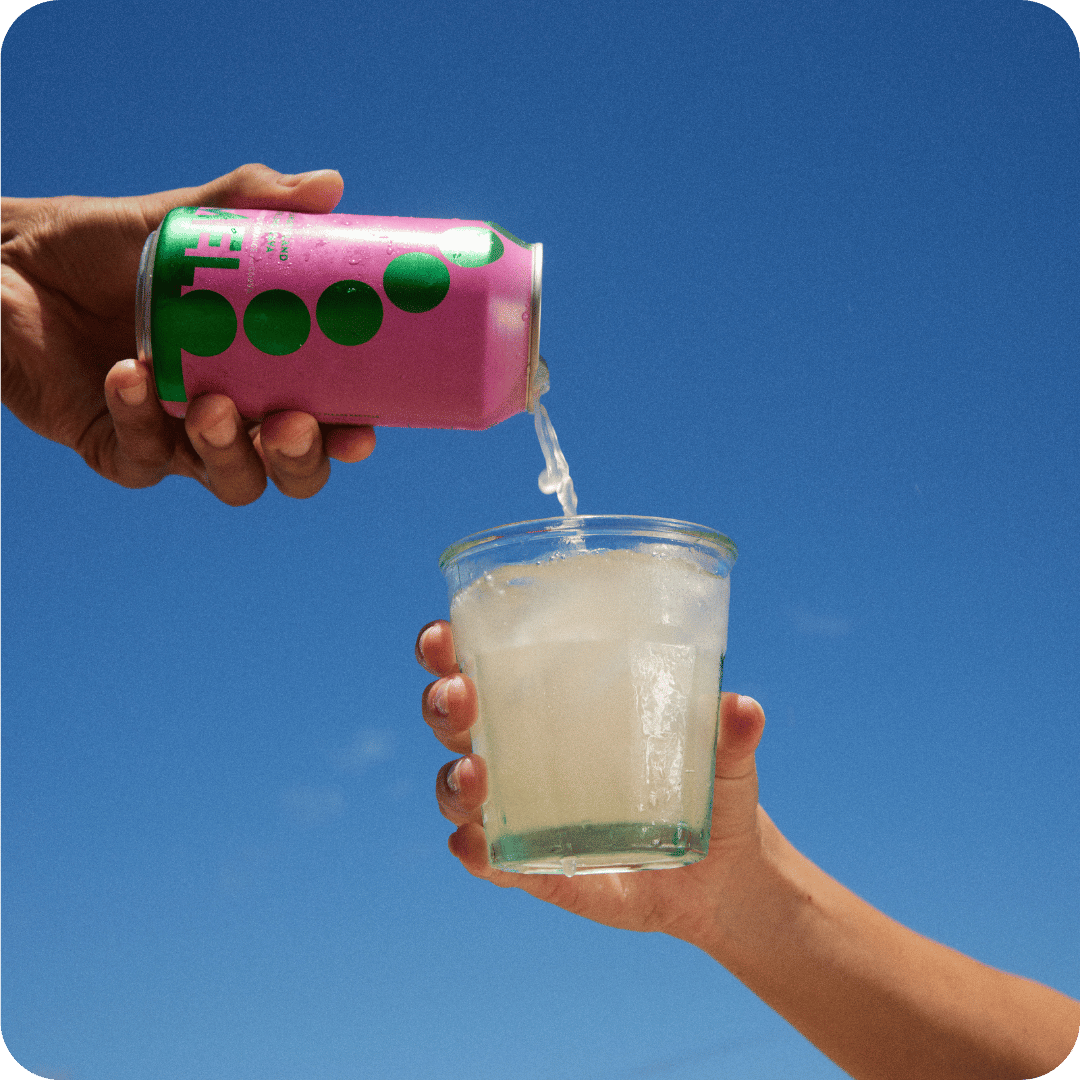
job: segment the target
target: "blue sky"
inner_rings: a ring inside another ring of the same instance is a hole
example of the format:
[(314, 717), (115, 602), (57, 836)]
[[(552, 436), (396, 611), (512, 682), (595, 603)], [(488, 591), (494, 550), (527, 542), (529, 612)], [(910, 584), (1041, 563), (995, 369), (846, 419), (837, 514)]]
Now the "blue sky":
[[(764, 806), (799, 849), (894, 918), (981, 959), (1080, 995), (1076, 786), (1080, 574), (1075, 551), (1080, 495), (1080, 53), (1065, 21), (1029, 0), (617, 4), (376, 3), (106, 3), (51, 0), (20, 17), (3, 44), (3, 194), (134, 194), (202, 182), (253, 159), (287, 172), (334, 166), (345, 175), (345, 212), (493, 219), (546, 250), (542, 350), (553, 373), (548, 403), (585, 512), (660, 514), (714, 526), (737, 542), (725, 687), (757, 696), (769, 719), (758, 758)], [(3, 1037), (18, 1062), (57, 1080), (409, 1078), (444, 1071), (483, 1080), (836, 1077), (840, 1072), (724, 971), (683, 943), (598, 927), (470, 878), (448, 854), (432, 785), (446, 754), (419, 719), (415, 631), (447, 608), (437, 557), (447, 544), (477, 529), (558, 512), (534, 481), (543, 461), (527, 416), (482, 433), (380, 430), (377, 452), (304, 504), (270, 493), (248, 509), (228, 509), (178, 478), (141, 493), (116, 488), (3, 413)]]

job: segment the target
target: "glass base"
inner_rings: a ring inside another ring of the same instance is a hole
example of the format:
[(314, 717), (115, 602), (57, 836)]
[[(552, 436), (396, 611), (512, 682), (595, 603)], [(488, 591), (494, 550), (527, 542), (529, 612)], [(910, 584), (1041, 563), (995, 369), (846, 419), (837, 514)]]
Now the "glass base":
[(708, 853), (708, 837), (683, 822), (673, 823), (628, 823), (575, 825), (500, 836), (489, 844), (489, 857), (493, 867), (512, 872), (573, 875), (674, 868), (696, 862)]

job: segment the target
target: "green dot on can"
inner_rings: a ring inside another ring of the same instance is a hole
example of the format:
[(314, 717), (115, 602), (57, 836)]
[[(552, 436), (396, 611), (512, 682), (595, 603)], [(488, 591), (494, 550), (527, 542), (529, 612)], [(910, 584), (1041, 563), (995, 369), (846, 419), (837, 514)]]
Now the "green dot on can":
[(311, 323), (310, 314), (305, 303), (299, 296), (287, 290), (274, 289), (259, 293), (248, 303), (243, 320), (244, 331), (251, 344), (261, 351), (273, 355), (286, 355), (296, 351), (303, 345), (309, 336)]
[(233, 307), (223, 295), (211, 290), (193, 290), (182, 295), (172, 308), (173, 331), (178, 339), (181, 348), (194, 355), (206, 357), (218, 355), (229, 347), (235, 339), (237, 328), (237, 319)]
[(439, 246), (442, 253), (448, 260), (461, 267), (472, 268), (483, 266), (497, 261), (504, 253), (504, 245), (499, 236), (491, 230), (476, 226), (463, 226), (448, 230), (439, 237)]
[(380, 328), (383, 317), (383, 304), (378, 294), (369, 284), (354, 280), (343, 280), (330, 285), (321, 295), (316, 306), (316, 322), (327, 338), (338, 344), (349, 346), (359, 345), (370, 340)]
[(449, 271), (444, 263), (435, 256), (420, 252), (410, 252), (397, 257), (391, 261), (384, 272), (383, 285), (387, 296), (396, 307), (407, 312), (420, 313), (432, 310), (444, 299), (449, 289), (450, 281)]

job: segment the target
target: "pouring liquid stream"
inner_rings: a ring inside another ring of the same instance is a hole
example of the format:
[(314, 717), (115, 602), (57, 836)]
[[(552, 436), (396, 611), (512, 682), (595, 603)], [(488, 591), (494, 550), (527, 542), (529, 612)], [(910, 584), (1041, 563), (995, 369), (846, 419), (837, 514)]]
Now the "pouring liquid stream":
[(543, 493), (557, 495), (565, 518), (577, 516), (577, 498), (567, 461), (561, 449), (554, 429), (545, 407), (537, 399), (534, 410), (534, 420), (536, 433), (545, 458), (546, 468), (538, 476), (538, 486)]

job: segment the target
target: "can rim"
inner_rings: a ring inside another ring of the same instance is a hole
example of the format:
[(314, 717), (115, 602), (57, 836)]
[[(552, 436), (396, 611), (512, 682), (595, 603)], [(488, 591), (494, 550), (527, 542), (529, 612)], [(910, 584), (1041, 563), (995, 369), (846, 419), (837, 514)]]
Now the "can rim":
[(136, 285), (136, 337), (137, 355), (140, 362), (152, 368), (151, 311), (152, 281), (160, 230), (160, 226), (148, 235), (142, 249)]
[(585, 535), (592, 537), (613, 536), (636, 536), (708, 546), (716, 550), (730, 567), (737, 559), (738, 551), (733, 541), (725, 535), (707, 527), (677, 519), (639, 515), (577, 515), (530, 520), (504, 525), (472, 534), (448, 546), (439, 557), (439, 569), (444, 572), (466, 554), (477, 554), (479, 549), (487, 551), (533, 539), (563, 539), (570, 542)]
[(532, 252), (531, 303), (528, 375), (526, 405), (527, 411), (531, 413), (535, 411), (535, 404), (543, 390), (534, 396), (534, 389), (541, 360), (539, 349), (541, 310), (543, 254), (543, 245), (539, 241), (530, 245)]

